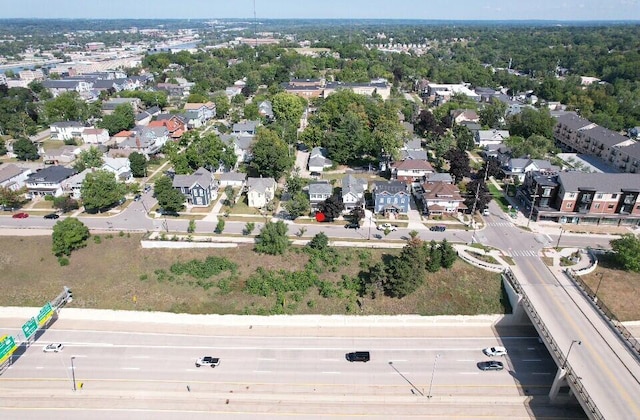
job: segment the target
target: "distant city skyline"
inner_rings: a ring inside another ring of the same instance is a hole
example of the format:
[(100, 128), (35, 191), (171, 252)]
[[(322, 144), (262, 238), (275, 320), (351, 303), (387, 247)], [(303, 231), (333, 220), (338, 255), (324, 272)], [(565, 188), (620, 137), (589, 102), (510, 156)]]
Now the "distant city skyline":
[[(640, 0), (538, 0), (534, 1), (510, 0), (326, 0), (319, 1), (282, 0), (255, 0), (257, 19), (413, 19), (436, 20), (557, 20), (561, 21), (616, 20), (640, 20)], [(54, 18), (149, 19), (187, 18), (196, 19), (253, 18), (253, 0), (110, 0), (106, 1), (80, 0), (24, 0), (12, 3), (11, 7), (4, 7), (0, 16), (6, 18)]]

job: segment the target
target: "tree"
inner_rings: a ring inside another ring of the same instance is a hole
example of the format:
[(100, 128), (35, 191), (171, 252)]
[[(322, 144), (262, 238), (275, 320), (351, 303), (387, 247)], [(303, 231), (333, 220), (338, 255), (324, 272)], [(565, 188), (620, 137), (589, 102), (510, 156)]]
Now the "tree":
[(365, 212), (363, 208), (359, 206), (355, 206), (350, 212), (349, 215), (349, 219), (354, 223), (358, 225), (360, 225), (360, 221), (365, 218)]
[(532, 135), (525, 140), (523, 137), (515, 135), (510, 137), (505, 140), (505, 144), (512, 150), (512, 156), (519, 157), (527, 157), (533, 159), (543, 159), (549, 154), (557, 150), (552, 140), (539, 135)]
[(235, 188), (230, 185), (229, 185), (225, 187), (224, 192), (226, 196), (226, 200), (225, 205), (226, 205), (232, 208), (235, 206), (236, 202), (236, 198), (237, 194)]
[(96, 146), (91, 146), (89, 149), (81, 151), (74, 165), (74, 169), (75, 169), (79, 172), (81, 172), (88, 168), (100, 168), (103, 164), (103, 153)]
[(21, 138), (16, 140), (13, 144), (13, 150), (18, 160), (25, 161), (29, 160), (34, 161), (39, 159), (40, 157), (38, 153), (38, 150), (35, 144), (29, 140), (24, 138)]
[(455, 183), (459, 183), (462, 179), (470, 174), (470, 168), (469, 157), (466, 151), (455, 148), (448, 150), (444, 157), (449, 161), (450, 170), (449, 168), (449, 173), (454, 177)]
[(230, 109), (230, 103), (225, 93), (221, 92), (222, 93), (215, 93), (212, 99), (216, 106), (216, 117), (221, 119), (225, 118)]
[(136, 152), (132, 152), (129, 156), (130, 166), (133, 177), (139, 178), (147, 176), (147, 170), (148, 162), (146, 158), (143, 154)]
[(64, 92), (56, 97), (49, 100), (44, 103), (44, 116), (48, 122), (71, 121), (85, 121), (89, 115), (87, 104), (82, 99), (77, 92), (73, 91), (74, 92)]
[(500, 128), (503, 123), (505, 114), (507, 107), (506, 103), (503, 102), (496, 98), (492, 98), (490, 103), (484, 106), (479, 112), (480, 121), (481, 125), (486, 127), (493, 128)]
[(281, 220), (276, 222), (267, 222), (263, 227), (257, 237), (258, 241), (256, 245), (256, 252), (273, 255), (284, 254), (290, 245), (290, 242), (287, 236), (288, 227)]
[(453, 128), (453, 133), (456, 140), (456, 145), (459, 150), (466, 151), (473, 150), (475, 146), (475, 142), (472, 133), (466, 126), (456, 125)]
[(426, 264), (426, 270), (432, 273), (439, 271), (442, 266), (442, 251), (440, 247), (435, 240), (432, 240), (427, 248), (425, 243), (425, 253), (428, 253), (429, 257)]
[(273, 97), (271, 101), (275, 120), (284, 124), (297, 127), (302, 116), (307, 102), (302, 98), (296, 95), (284, 92), (280, 92)]
[(253, 231), (255, 228), (255, 223), (253, 222), (247, 222), (243, 230), (243, 234), (248, 235), (250, 235)]
[(225, 220), (221, 218), (219, 218), (215, 229), (215, 233), (220, 234), (222, 234), (224, 230), (225, 226)]
[(457, 252), (449, 242), (444, 238), (440, 245), (442, 260), (441, 258), (441, 263), (442, 267), (447, 269), (452, 267), (457, 258)]
[(118, 183), (113, 173), (105, 170), (100, 170), (88, 173), (83, 182), (81, 188), (82, 200), (86, 210), (90, 212), (99, 211), (113, 205), (119, 201), (125, 193), (125, 188), (123, 184)]
[(7, 208), (15, 208), (19, 207), (23, 204), (24, 200), (23, 194), (27, 191), (25, 189), (15, 190), (10, 189), (5, 187), (0, 187), (0, 206)]
[(471, 210), (474, 209), (478, 211), (486, 208), (492, 197), (486, 184), (483, 178), (478, 177), (467, 184), (467, 194), (464, 200), (464, 204)]
[(195, 232), (196, 230), (196, 222), (194, 219), (190, 219), (189, 222), (187, 230), (187, 233), (191, 234)]
[(432, 140), (434, 140), (444, 135), (445, 129), (439, 121), (435, 117), (431, 111), (427, 110), (422, 110), (419, 115), (415, 125), (414, 126), (414, 131), (420, 136)]
[(329, 245), (329, 239), (324, 232), (319, 232), (308, 242), (307, 247), (315, 250), (322, 251), (327, 249)]
[(620, 238), (609, 241), (614, 252), (615, 258), (626, 271), (640, 272), (640, 240), (636, 235), (629, 233), (622, 235)]
[(422, 242), (418, 239), (408, 241), (400, 255), (392, 259), (387, 266), (387, 276), (383, 286), (385, 291), (389, 296), (401, 298), (412, 293), (423, 284), (426, 272), (425, 269), (425, 253), (423, 249)]
[(121, 131), (131, 129), (135, 124), (135, 117), (133, 107), (128, 104), (122, 104), (117, 106), (112, 114), (104, 116), (102, 120), (98, 125), (101, 128), (106, 128), (111, 136)]
[(287, 176), (286, 181), (286, 187), (288, 192), (293, 195), (301, 191), (305, 184), (305, 182), (300, 176), (300, 170), (296, 167), (294, 171), (289, 175)]
[(553, 138), (553, 129), (556, 124), (556, 120), (550, 115), (550, 111), (546, 108), (538, 110), (533, 108), (524, 108), (521, 112), (511, 116), (508, 120), (509, 131), (510, 135), (520, 136), (524, 138), (528, 138), (534, 135), (538, 135), (548, 139)]
[(253, 159), (249, 165), (259, 176), (268, 177), (272, 177), (277, 180), (286, 171), (292, 167), (293, 159), (289, 155), (289, 150), (287, 144), (273, 131), (267, 128), (260, 128), (257, 133), (255, 142), (252, 149)]
[(71, 211), (79, 209), (79, 205), (78, 201), (68, 196), (58, 196), (60, 197), (55, 197), (53, 203), (53, 207), (58, 209), (62, 211), (63, 213), (67, 213)]
[(340, 216), (344, 210), (344, 204), (341, 196), (337, 195), (332, 195), (323, 202), (318, 205), (318, 210), (325, 215), (325, 217), (331, 221), (336, 218), (340, 217)]
[(185, 197), (179, 190), (173, 188), (172, 180), (167, 176), (162, 176), (154, 183), (154, 193), (159, 205), (163, 210), (171, 212), (180, 212), (184, 207)]
[(310, 206), (310, 202), (308, 197), (305, 192), (300, 191), (293, 195), (289, 201), (285, 202), (283, 206), (288, 213), (291, 218), (295, 219), (304, 214), (308, 213)]
[(6, 145), (6, 141), (2, 138), (0, 138), (0, 156), (2, 156), (6, 155), (8, 151)]
[(75, 218), (66, 218), (65, 220), (59, 221), (53, 226), (52, 243), (52, 248), (54, 255), (58, 257), (69, 256), (72, 251), (86, 246), (86, 241), (90, 235), (89, 230), (82, 222)]

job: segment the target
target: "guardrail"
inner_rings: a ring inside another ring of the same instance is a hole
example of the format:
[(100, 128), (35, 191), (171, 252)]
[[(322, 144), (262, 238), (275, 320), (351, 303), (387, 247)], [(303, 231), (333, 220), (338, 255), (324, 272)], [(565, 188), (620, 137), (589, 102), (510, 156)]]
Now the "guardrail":
[(589, 286), (578, 276), (574, 275), (574, 271), (569, 268), (565, 270), (565, 274), (578, 286), (588, 299), (599, 311), (613, 328), (623, 337), (627, 345), (633, 352), (636, 359), (640, 361), (640, 341), (634, 337), (628, 329), (618, 320), (610, 309), (600, 300)]
[(572, 387), (575, 394), (579, 394), (584, 402), (592, 418), (604, 420), (604, 417), (595, 404), (580, 380), (580, 377), (576, 374), (556, 342), (551, 335), (534, 307), (511, 270), (508, 268), (502, 273), (511, 284), (516, 292), (522, 296), (522, 302), (531, 319), (537, 326), (541, 335), (543, 336), (548, 344), (548, 348), (553, 352), (560, 365), (565, 367), (567, 382), (573, 385)]

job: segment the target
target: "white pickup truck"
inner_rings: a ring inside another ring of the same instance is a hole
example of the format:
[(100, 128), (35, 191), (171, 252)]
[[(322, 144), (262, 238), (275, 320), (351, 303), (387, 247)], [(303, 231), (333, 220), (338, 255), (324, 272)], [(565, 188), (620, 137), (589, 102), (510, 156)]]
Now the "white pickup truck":
[(210, 366), (214, 368), (220, 364), (220, 359), (209, 356), (203, 356), (205, 357), (198, 358), (195, 363), (196, 368), (197, 367), (206, 366)]

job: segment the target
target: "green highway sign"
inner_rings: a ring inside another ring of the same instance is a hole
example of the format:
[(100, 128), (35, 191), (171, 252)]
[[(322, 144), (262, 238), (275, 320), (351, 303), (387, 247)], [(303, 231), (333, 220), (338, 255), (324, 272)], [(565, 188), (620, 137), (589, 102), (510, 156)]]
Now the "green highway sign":
[(6, 335), (0, 339), (0, 363), (5, 362), (11, 355), (17, 347), (14, 338), (11, 336)]
[(38, 326), (41, 326), (49, 320), (53, 314), (53, 310), (51, 304), (47, 302), (41, 309), (37, 317), (37, 322)]
[(28, 339), (37, 331), (38, 327), (36, 320), (33, 317), (27, 321), (22, 327), (22, 330), (25, 335), (25, 338)]

